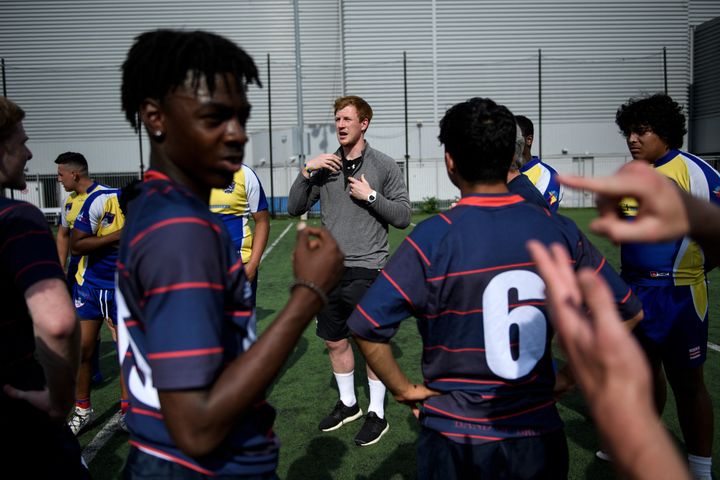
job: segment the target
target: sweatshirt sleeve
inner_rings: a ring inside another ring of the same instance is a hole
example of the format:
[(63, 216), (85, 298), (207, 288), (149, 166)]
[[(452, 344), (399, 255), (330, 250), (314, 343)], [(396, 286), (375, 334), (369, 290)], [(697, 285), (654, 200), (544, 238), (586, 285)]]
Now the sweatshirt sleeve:
[(376, 212), (385, 222), (397, 228), (402, 229), (406, 228), (410, 224), (411, 216), (411, 208), (407, 189), (403, 180), (400, 169), (394, 162), (390, 162), (387, 175), (383, 187), (382, 192), (378, 192), (377, 198), (370, 208)]
[(317, 201), (320, 195), (319, 188), (312, 179), (306, 179), (300, 172), (291, 186), (289, 193), (287, 207), (289, 216), (298, 216), (308, 211)]

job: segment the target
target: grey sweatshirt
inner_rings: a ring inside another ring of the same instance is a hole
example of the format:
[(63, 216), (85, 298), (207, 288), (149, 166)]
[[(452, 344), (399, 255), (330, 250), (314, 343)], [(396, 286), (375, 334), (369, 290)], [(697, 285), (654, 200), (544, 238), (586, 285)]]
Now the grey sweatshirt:
[[(372, 204), (351, 197), (342, 172), (331, 173), (323, 168), (307, 180), (300, 172), (290, 189), (287, 208), (290, 215), (298, 216), (306, 212), (320, 199), (321, 205), (321, 215), (322, 223), (333, 235), (345, 255), (345, 267), (383, 268), (388, 258), (388, 224), (403, 229), (409, 225), (411, 216), (411, 209), (407, 190), (399, 168), (392, 158), (370, 147), (366, 141), (362, 163), (352, 176), (359, 179), (364, 174), (368, 183), (377, 193), (377, 200)], [(341, 152), (339, 148), (336, 154), (341, 158)]]

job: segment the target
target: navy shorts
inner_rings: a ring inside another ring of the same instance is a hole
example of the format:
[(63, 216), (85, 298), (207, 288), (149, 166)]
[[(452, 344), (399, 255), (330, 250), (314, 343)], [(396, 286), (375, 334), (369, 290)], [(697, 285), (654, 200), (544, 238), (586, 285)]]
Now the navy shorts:
[(567, 442), (563, 430), (538, 436), (515, 438), (481, 444), (465, 444), (456, 442), (429, 428), (422, 426), (417, 449), (417, 478), (421, 480), (470, 479), (566, 479), (568, 474), (569, 460)]
[(643, 304), (644, 317), (635, 330), (635, 335), (646, 350), (658, 353), (664, 363), (683, 368), (695, 368), (701, 366), (706, 361), (708, 336), (708, 291), (706, 282), (689, 286), (666, 286), (650, 287), (631, 284), (631, 288)]
[(73, 289), (73, 298), (75, 307), (78, 315), (81, 320), (103, 320), (107, 318), (111, 319), (114, 325), (117, 325), (117, 310), (114, 298), (114, 289), (98, 289), (83, 285), (83, 286), (76, 284)]
[(349, 337), (351, 333), (347, 325), (347, 320), (359, 302), (375, 280), (379, 273), (379, 269), (369, 269), (357, 267), (346, 267), (339, 283), (328, 295), (328, 304), (317, 316), (316, 335), (327, 341), (338, 341)]

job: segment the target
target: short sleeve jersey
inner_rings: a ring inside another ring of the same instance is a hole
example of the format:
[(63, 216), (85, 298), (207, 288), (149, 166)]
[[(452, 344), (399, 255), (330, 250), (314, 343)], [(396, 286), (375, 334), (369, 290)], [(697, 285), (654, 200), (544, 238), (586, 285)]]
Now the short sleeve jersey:
[(96, 190), (110, 188), (103, 185), (93, 182), (85, 193), (81, 193), (71, 192), (65, 200), (61, 212), (61, 220), (60, 225), (71, 230), (74, 226), (74, 222), (88, 196)]
[(641, 304), (600, 254), (586, 243), (573, 223), (560, 219), (512, 194), (464, 196), (454, 208), (420, 223), (398, 248), (386, 267), (349, 318), (348, 325), (356, 335), (374, 342), (387, 342), (396, 332), (401, 321), (411, 316), (416, 318), (423, 344), (422, 369), (425, 385), (443, 393), (425, 401), (421, 408), (420, 423), (456, 442), (477, 444), (513, 438), (542, 435), (563, 428), (553, 398), (554, 374), (550, 344), (553, 334), (546, 312), (545, 286), (526, 250), (525, 242), (533, 237), (545, 244), (558, 243), (566, 248), (576, 268), (591, 267), (607, 278), (625, 319), (640, 313)]
[[(9, 384), (24, 390), (41, 390), (45, 383), (43, 371), (33, 354), (35, 350), (35, 338), (32, 321), (28, 311), (24, 295), (31, 286), (42, 280), (53, 278), (64, 279), (64, 274), (60, 266), (54, 241), (44, 217), (40, 211), (29, 203), (0, 198), (0, 289), (3, 293), (3, 312), (0, 324), (0, 385)], [(16, 416), (27, 422), (30, 416), (40, 413), (25, 402), (12, 400), (0, 390), (0, 425), (14, 422)]]
[[(632, 283), (647, 286), (695, 285), (705, 281), (705, 259), (701, 247), (687, 236), (676, 241), (653, 244), (626, 243), (621, 246), (622, 277)], [(698, 157), (679, 150), (671, 150), (654, 164), (656, 171), (671, 179), (683, 190), (692, 195), (720, 205), (720, 174), (706, 162)], [(632, 199), (623, 199), (621, 203), (621, 209), (630, 222), (637, 214), (637, 202)]]
[[(120, 208), (118, 196), (119, 190), (113, 189), (103, 189), (90, 194), (87, 198), (75, 221), (74, 226), (77, 230), (98, 237), (103, 237), (122, 229), (125, 222), (125, 218)], [(113, 289), (115, 285), (115, 275), (118, 246), (114, 244), (94, 251), (84, 256), (80, 260), (76, 277), (77, 284), (102, 289)]]
[(247, 263), (251, 257), (253, 238), (253, 232), (249, 223), (250, 217), (255, 213), (269, 209), (264, 190), (255, 172), (244, 164), (242, 168), (235, 173), (232, 183), (226, 189), (213, 189), (210, 198), (210, 210), (214, 213), (219, 214), (229, 232), (234, 245), (241, 254), (243, 263)]
[(251, 288), (225, 227), (200, 199), (162, 174), (152, 170), (147, 173), (139, 195), (129, 203), (127, 222), (120, 246), (116, 295), (118, 310), (119, 355), (130, 398), (130, 407), (127, 421), (131, 434), (130, 443), (146, 453), (174, 462), (206, 475), (256, 475), (275, 471), (278, 458), (278, 444), (272, 430), (275, 413), (265, 400), (259, 400), (246, 415), (236, 421), (228, 436), (214, 452), (200, 459), (189, 458), (174, 443), (164, 422), (157, 391), (169, 390), (210, 389), (227, 364), (245, 352), (256, 339), (254, 311), (251, 305)]
[(521, 167), (520, 172), (527, 176), (544, 197), (552, 212), (557, 212), (563, 195), (563, 191), (562, 187), (557, 180), (558, 173), (555, 169), (543, 162), (537, 157), (533, 156), (530, 162)]

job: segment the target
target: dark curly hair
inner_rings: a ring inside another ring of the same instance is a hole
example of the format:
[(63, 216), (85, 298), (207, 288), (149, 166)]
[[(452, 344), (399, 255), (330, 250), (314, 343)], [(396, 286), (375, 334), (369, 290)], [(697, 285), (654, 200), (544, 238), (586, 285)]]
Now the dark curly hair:
[(621, 105), (616, 114), (616, 123), (626, 138), (632, 133), (643, 133), (648, 129), (657, 135), (672, 149), (678, 149), (682, 147), (683, 141), (683, 136), (687, 133), (685, 116), (682, 111), (682, 107), (669, 96), (661, 92), (648, 97), (632, 98), (625, 104)]
[(517, 128), (514, 115), (503, 105), (499, 105), (490, 99), (476, 97), (451, 107), (440, 122), (439, 141), (445, 146), (445, 151), (452, 156), (460, 176), (468, 182), (489, 184), (506, 181), (509, 168), (514, 156)]
[(245, 91), (248, 84), (255, 83), (261, 86), (257, 69), (251, 57), (239, 47), (225, 38), (215, 34), (203, 31), (189, 31), (160, 29), (143, 33), (137, 37), (122, 66), (122, 78), (121, 95), (122, 107), (127, 119), (136, 130), (140, 127), (137, 116), (140, 105), (143, 100), (150, 98), (162, 101), (165, 96), (186, 82), (188, 71), (192, 73), (191, 84), (194, 89), (198, 89), (201, 79), (205, 79), (210, 93), (214, 93), (217, 74), (233, 75), (238, 90)]

